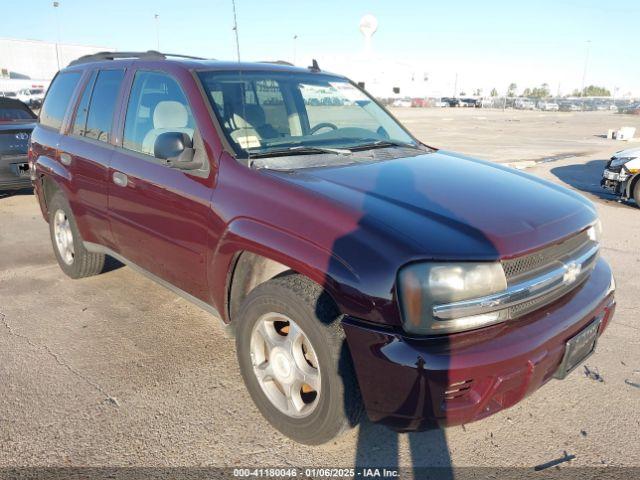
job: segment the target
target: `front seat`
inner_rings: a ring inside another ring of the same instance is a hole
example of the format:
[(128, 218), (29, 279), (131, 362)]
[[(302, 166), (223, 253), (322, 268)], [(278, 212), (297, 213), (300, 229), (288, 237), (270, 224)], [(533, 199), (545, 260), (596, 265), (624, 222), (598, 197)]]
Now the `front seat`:
[(189, 121), (189, 114), (186, 106), (179, 102), (166, 100), (157, 103), (153, 112), (153, 129), (148, 132), (145, 136), (142, 143), (142, 152), (154, 156), (154, 147), (157, 137), (163, 133), (170, 132), (180, 132), (188, 134), (193, 140), (194, 129), (188, 127)]
[(250, 128), (258, 133), (259, 138), (265, 138), (267, 139), (281, 137), (280, 133), (270, 124), (266, 122), (265, 112), (260, 105), (248, 104), (250, 105), (238, 106), (236, 108), (233, 117), (233, 122), (237, 128)]

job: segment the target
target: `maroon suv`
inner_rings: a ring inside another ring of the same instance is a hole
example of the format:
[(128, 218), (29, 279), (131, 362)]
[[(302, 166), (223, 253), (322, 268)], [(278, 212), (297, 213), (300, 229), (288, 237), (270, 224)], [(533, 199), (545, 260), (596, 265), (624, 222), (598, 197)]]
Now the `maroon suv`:
[(614, 281), (608, 264), (599, 257), (599, 224), (593, 205), (575, 192), (503, 166), (433, 149), (419, 142), (367, 93), (342, 76), (279, 64), (208, 61), (151, 53), (104, 53), (79, 59), (57, 74), (48, 92), (30, 147), (31, 175), (60, 267), (73, 279), (101, 273), (106, 255), (112, 256), (221, 318), (236, 331), (238, 362), (247, 387), (258, 408), (278, 430), (302, 443), (326, 442), (357, 421), (364, 407), (371, 419), (405, 431), (471, 422), (511, 406), (552, 378), (562, 378), (592, 352), (614, 311)]

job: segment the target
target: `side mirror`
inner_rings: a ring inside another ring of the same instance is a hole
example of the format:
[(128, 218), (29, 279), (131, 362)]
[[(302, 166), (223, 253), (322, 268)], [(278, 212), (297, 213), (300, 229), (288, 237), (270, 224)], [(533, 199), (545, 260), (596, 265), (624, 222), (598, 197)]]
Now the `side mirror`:
[(167, 166), (174, 168), (188, 170), (198, 169), (202, 167), (202, 162), (194, 159), (195, 151), (190, 137), (186, 133), (180, 132), (166, 132), (159, 135), (156, 139), (154, 145), (154, 156), (159, 159), (165, 160)]

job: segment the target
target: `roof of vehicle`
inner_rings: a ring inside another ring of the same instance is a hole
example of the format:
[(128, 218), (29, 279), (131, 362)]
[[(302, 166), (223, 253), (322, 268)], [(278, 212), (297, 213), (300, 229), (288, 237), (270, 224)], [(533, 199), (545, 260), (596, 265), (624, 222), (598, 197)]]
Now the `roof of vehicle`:
[(183, 55), (162, 53), (155, 51), (145, 52), (100, 52), (96, 54), (86, 55), (73, 61), (64, 69), (81, 69), (87, 66), (96, 67), (114, 66), (114, 62), (123, 62), (146, 65), (168, 63), (181, 66), (190, 70), (220, 70), (235, 71), (239, 70), (268, 71), (276, 71), (304, 73), (311, 71), (319, 72), (319, 69), (298, 67), (282, 60), (253, 62), (224, 61), (213, 59), (207, 59)]

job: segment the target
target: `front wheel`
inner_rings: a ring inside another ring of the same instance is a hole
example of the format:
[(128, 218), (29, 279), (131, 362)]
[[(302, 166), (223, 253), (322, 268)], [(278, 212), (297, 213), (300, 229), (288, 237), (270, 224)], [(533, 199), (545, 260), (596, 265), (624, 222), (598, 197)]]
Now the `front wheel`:
[(340, 322), (341, 317), (334, 304), (321, 287), (298, 274), (274, 279), (258, 286), (248, 295), (241, 309), (236, 332), (237, 355), (243, 379), (255, 404), (268, 421), (282, 433), (298, 442), (311, 445), (325, 443), (357, 423), (362, 412), (362, 403), (351, 361)]
[(640, 208), (640, 179), (637, 179), (634, 186), (633, 191), (633, 197), (635, 201), (638, 208)]

